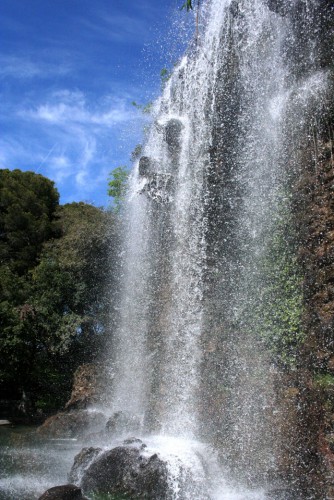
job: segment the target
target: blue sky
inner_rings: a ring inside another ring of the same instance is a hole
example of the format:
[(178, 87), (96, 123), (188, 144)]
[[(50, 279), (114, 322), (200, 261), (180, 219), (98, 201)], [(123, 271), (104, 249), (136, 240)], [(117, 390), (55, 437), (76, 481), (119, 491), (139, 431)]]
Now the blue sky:
[(141, 140), (144, 118), (131, 102), (145, 103), (158, 96), (160, 84), (160, 69), (170, 67), (184, 50), (191, 24), (190, 15), (179, 11), (181, 0), (2, 0), (0, 4), (0, 168), (32, 170), (54, 180), (61, 196), (61, 202), (86, 201), (98, 206), (107, 205), (107, 174), (118, 165), (130, 165), (129, 157), (133, 149)]

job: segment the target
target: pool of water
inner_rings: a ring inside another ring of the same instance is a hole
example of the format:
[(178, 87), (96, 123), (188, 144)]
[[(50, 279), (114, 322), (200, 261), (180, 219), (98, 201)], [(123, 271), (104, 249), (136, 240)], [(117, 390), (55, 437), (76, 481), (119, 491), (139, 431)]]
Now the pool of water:
[(46, 490), (53, 486), (67, 483), (67, 475), (71, 468), (74, 456), (82, 449), (82, 442), (72, 439), (41, 439), (37, 436), (35, 427), (13, 426), (0, 426), (0, 500), (36, 500)]

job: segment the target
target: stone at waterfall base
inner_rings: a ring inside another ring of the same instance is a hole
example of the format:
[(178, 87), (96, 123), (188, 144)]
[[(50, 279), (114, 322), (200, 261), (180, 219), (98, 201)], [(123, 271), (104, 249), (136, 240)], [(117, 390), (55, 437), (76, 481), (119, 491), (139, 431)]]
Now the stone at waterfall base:
[(76, 438), (81, 437), (91, 431), (91, 429), (103, 429), (106, 421), (105, 415), (99, 412), (84, 410), (76, 410), (78, 411), (66, 412), (60, 412), (50, 417), (38, 428), (37, 433), (40, 436), (52, 438), (59, 438), (63, 437), (70, 438)]
[[(83, 470), (82, 478), (80, 483), (83, 491), (87, 494), (91, 492), (102, 494), (110, 494), (127, 495), (128, 498), (141, 498), (154, 499), (163, 498), (167, 500), (170, 496), (168, 481), (168, 476), (166, 463), (155, 454), (148, 456), (143, 455), (141, 443), (137, 446), (120, 446), (104, 452), (97, 457), (87, 469)], [(74, 467), (76, 466), (75, 475), (78, 476), (78, 460), (76, 460)], [(72, 476), (73, 470), (72, 469), (70, 477)]]
[(82, 495), (81, 488), (71, 484), (66, 484), (68, 485), (64, 485), (53, 487), (47, 490), (38, 500), (89, 500)]
[(73, 465), (70, 472), (68, 476), (68, 480), (72, 483), (79, 484), (84, 471), (86, 470), (102, 451), (102, 449), (100, 448), (89, 447), (85, 447), (75, 456)]

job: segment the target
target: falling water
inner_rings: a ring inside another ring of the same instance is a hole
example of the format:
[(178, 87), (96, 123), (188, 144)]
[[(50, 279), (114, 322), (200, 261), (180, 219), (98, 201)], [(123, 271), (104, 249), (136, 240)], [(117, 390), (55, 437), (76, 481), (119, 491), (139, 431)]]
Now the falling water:
[[(111, 406), (114, 412), (121, 411), (129, 415), (137, 428), (125, 430), (153, 436), (155, 447), (166, 448), (162, 443), (198, 443), (193, 449), (205, 446), (219, 453), (214, 467), (222, 467), (228, 477), (252, 486), (267, 488), (276, 466), (277, 429), (273, 430), (275, 399), (273, 384), (276, 370), (260, 336), (257, 320), (253, 313), (260, 299), (263, 282), (261, 263), (267, 251), (282, 208), (289, 206), (289, 186), (297, 164), (296, 153), (289, 137), (296, 137), (303, 129), (308, 111), (326, 86), (326, 76), (316, 66), (316, 45), (312, 35), (303, 39), (301, 49), (296, 34), (296, 19), (290, 14), (298, 2), (262, 0), (212, 0), (201, 4), (200, 30), (195, 42), (176, 67), (153, 111), (153, 120), (142, 155), (131, 176), (125, 210), (125, 231), (120, 322), (113, 351), (114, 388)], [(301, 13), (306, 27), (316, 0), (305, 0)], [(222, 484), (218, 498), (251, 498), (251, 493), (235, 495)], [(271, 303), (264, 305), (270, 311)]]

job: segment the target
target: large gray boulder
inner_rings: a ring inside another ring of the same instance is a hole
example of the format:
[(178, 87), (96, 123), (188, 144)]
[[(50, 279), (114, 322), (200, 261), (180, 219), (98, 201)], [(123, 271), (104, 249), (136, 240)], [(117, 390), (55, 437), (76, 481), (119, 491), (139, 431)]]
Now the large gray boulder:
[(70, 472), (68, 476), (68, 480), (72, 483), (79, 484), (83, 475), (85, 471), (103, 450), (101, 448), (89, 447), (85, 447), (75, 456), (73, 465)]
[(83, 490), (87, 495), (91, 492), (102, 494), (127, 495), (127, 498), (134, 499), (138, 499), (142, 498), (154, 500), (159, 499), (171, 499), (171, 494), (168, 484), (168, 476), (166, 463), (161, 460), (156, 454), (149, 456), (143, 453), (144, 448), (142, 443), (137, 439), (137, 446), (131, 446), (124, 445), (116, 447), (101, 454), (97, 458), (83, 473), (81, 484)]

